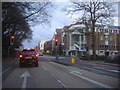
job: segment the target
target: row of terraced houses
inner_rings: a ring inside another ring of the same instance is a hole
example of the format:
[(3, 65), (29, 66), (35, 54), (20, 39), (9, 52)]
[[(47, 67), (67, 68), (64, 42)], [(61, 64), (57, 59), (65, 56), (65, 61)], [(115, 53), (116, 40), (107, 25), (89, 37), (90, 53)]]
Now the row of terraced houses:
[[(92, 32), (91, 27), (88, 23), (87, 25), (81, 22), (77, 22), (77, 23), (69, 25), (70, 26), (64, 26), (64, 27), (60, 29), (56, 29), (56, 31), (52, 39), (53, 40), (47, 41), (46, 41), (44, 46), (46, 50), (51, 47), (51, 52), (53, 52), (55, 48), (55, 40), (58, 40), (58, 46), (61, 45), (64, 53), (67, 56), (75, 55), (78, 56), (82, 54), (87, 53), (91, 55), (92, 55), (92, 49), (93, 47), (92, 42), (92, 38), (91, 34)], [(101, 25), (97, 25), (95, 26), (96, 46), (96, 55), (110, 55), (108, 56), (118, 54), (120, 51), (120, 26)]]
[[(92, 34), (91, 26), (89, 25), (86, 26), (86, 25), (80, 22), (77, 22), (77, 23), (69, 25), (70, 26), (65, 26), (61, 29), (56, 29), (56, 33), (54, 35), (52, 39), (52, 49), (53, 51), (55, 44), (54, 42), (57, 38), (58, 40), (58, 44), (61, 44), (63, 48), (63, 50), (66, 56), (69, 56), (75, 54), (73, 55), (78, 55), (82, 54), (87, 53), (91, 55), (92, 55), (92, 39), (91, 32)], [(96, 55), (114, 55), (119, 53), (120, 49), (120, 27), (118, 26), (101, 25), (96, 25), (95, 27), (96, 45)]]

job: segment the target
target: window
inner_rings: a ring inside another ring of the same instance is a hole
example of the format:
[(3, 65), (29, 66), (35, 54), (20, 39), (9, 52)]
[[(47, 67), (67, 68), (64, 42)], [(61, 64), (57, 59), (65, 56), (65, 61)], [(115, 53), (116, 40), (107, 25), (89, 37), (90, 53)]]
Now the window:
[(108, 45), (105, 45), (105, 48), (108, 48)]
[(79, 35), (75, 34), (74, 34), (72, 35), (71, 36), (72, 41), (71, 39), (72, 45), (76, 44), (79, 45)]
[(109, 40), (112, 41), (112, 37), (113, 36), (109, 37)]
[(100, 45), (100, 48), (104, 48), (104, 45)]
[(112, 49), (113, 47), (113, 45), (111, 43), (109, 46), (109, 49)]
[(104, 40), (104, 36), (102, 36), (101, 35), (100, 40)]
[(108, 41), (109, 40), (108, 36), (105, 36), (105, 41)]
[(114, 33), (117, 33), (117, 30), (114, 30)]
[(81, 35), (81, 41), (84, 41), (84, 37), (85, 36)]
[(111, 30), (110, 28), (109, 33), (112, 33), (112, 29)]
[(103, 32), (103, 29), (100, 29), (100, 32)]
[(105, 33), (109, 33), (108, 29), (105, 29)]

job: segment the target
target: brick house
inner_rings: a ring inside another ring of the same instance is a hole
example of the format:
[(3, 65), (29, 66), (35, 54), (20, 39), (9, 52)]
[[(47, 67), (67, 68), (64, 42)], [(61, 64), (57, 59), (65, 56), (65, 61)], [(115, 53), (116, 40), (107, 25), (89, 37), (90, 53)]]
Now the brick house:
[[(70, 26), (64, 26), (62, 30), (62, 45), (64, 46), (64, 50), (66, 53), (66, 55), (70, 55), (69, 56), (73, 54), (79, 55), (79, 53), (83, 52), (90, 53), (88, 54), (92, 55), (92, 37), (88, 35), (85, 34), (87, 33), (91, 33), (91, 29), (89, 24), (88, 27), (90, 28), (86, 29), (86, 25), (79, 22), (77, 22), (77, 23), (69, 25)], [(95, 29), (96, 43), (95, 41), (96, 45), (96, 55), (113, 55), (117, 54), (120, 50), (120, 27), (118, 26), (114, 26), (100, 25), (96, 25)]]

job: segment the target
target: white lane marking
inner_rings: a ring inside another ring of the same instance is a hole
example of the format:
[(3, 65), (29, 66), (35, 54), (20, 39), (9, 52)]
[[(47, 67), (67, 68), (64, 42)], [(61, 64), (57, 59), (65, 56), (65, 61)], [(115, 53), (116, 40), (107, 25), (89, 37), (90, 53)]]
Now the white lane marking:
[(47, 70), (47, 68), (42, 65), (41, 67), (45, 70)]
[(60, 80), (56, 78), (56, 76), (50, 73), (47, 69), (47, 68), (42, 65), (41, 66), (44, 70), (48, 71), (49, 74), (55, 78), (55, 80), (56, 80), (63, 86), (61, 87), (67, 88), (67, 86), (63, 84)]
[(56, 80), (62, 85), (62, 87), (66, 88), (68, 87), (64, 84), (58, 79), (57, 79), (55, 75), (51, 74), (55, 79)]
[(93, 68), (105, 70), (113, 72), (120, 73), (120, 71), (116, 70), (112, 70), (101, 67), (93, 67)]
[(75, 73), (81, 75), (83, 74), (78, 71), (72, 71), (69, 73)]
[(31, 77), (31, 76), (28, 71), (26, 71), (19, 77), (24, 78), (22, 85), (22, 88), (26, 88), (27, 86), (27, 77)]
[(110, 71), (120, 73), (120, 71), (114, 70), (108, 70)]
[(65, 88), (67, 88), (67, 86), (63, 84), (60, 80), (56, 80)]
[(107, 85), (93, 80), (86, 77), (80, 75), (76, 73), (71, 72), (73, 73), (71, 73), (70, 71), (70, 73), (79, 77), (93, 83), (103, 87), (106, 88), (114, 88), (112, 87)]

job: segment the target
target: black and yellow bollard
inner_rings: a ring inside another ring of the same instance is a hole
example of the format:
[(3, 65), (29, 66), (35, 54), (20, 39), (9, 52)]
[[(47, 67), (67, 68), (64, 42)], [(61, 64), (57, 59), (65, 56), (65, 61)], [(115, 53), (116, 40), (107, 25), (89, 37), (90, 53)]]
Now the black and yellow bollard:
[(70, 56), (72, 57), (71, 62), (74, 63), (75, 63), (75, 56), (74, 55)]

